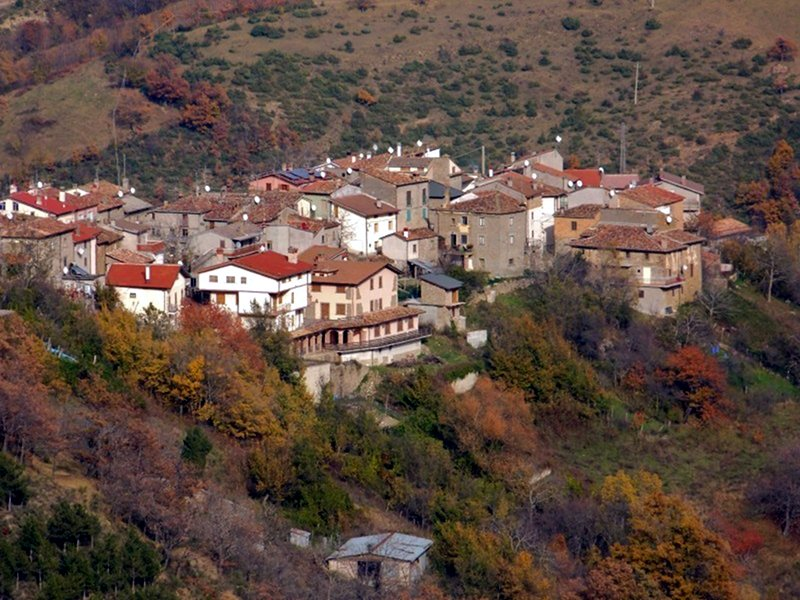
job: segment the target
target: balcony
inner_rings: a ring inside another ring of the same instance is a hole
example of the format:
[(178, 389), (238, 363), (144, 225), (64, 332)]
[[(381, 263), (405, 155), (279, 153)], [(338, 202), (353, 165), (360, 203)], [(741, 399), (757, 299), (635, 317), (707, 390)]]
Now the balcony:
[(643, 286), (664, 288), (679, 287), (685, 282), (686, 278), (679, 274), (670, 273), (668, 270), (661, 268), (643, 268), (635, 273), (635, 278), (638, 285)]
[(325, 351), (332, 351), (344, 353), (383, 348), (397, 345), (411, 341), (421, 340), (431, 336), (430, 330), (417, 329), (412, 331), (402, 333), (378, 338), (364, 342), (329, 345), (325, 347)]

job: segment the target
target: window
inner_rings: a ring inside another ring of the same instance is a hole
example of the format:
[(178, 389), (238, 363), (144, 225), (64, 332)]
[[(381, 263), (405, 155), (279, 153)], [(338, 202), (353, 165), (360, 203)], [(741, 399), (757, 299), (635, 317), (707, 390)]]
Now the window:
[(508, 261), (508, 266), (513, 266), (514, 264), (514, 260), (513, 258), (509, 258)]
[(411, 221), (411, 211), (410, 209), (406, 209), (405, 219), (407, 223)]
[(397, 330), (398, 332), (402, 332), (403, 330), (403, 321), (402, 319), (398, 321), (397, 322)]
[(577, 229), (577, 221), (571, 221), (571, 229), (572, 231), (576, 231)]
[(267, 191), (271, 191), (272, 189), (272, 184), (270, 183), (266, 183), (265, 186), (265, 190)]
[(514, 217), (512, 216), (510, 217), (509, 218), (509, 227), (513, 227), (514, 223)]
[(235, 276), (226, 276), (226, 283), (229, 284), (234, 284), (235, 282)]
[(336, 303), (336, 315), (338, 316), (342, 316), (346, 315), (346, 305), (342, 303), (338, 303), (337, 305)]
[(465, 246), (468, 244), (468, 236), (464, 234), (462, 234), (461, 237), (461, 244)]
[(379, 276), (378, 279), (378, 288), (381, 289), (383, 288), (382, 280), (382, 276)]
[(0, 204), (0, 211), (4, 211), (6, 210), (6, 206), (5, 201), (1, 201)]
[(411, 248), (412, 253), (416, 254), (417, 252), (417, 244), (415, 243), (412, 244), (412, 250)]
[(325, 236), (324, 233), (321, 237), (321, 242), (324, 246), (326, 239), (325, 241)]
[(16, 212), (19, 211), (19, 206), (18, 202), (14, 201), (12, 204), (12, 211)]
[(375, 222), (373, 226), (373, 229), (375, 233), (378, 233), (379, 229), (379, 223), (377, 222)]
[(375, 326), (374, 329), (373, 334), (375, 337), (379, 337), (380, 335), (380, 326)]
[(451, 247), (455, 248), (457, 245), (457, 236), (455, 233), (451, 233), (450, 239), (451, 243)]
[(692, 263), (690, 263), (690, 277), (694, 277), (694, 264)]
[(181, 232), (182, 237), (188, 237), (189, 233), (189, 232), (188, 228), (183, 228)]
[(411, 208), (412, 204), (412, 193), (409, 189), (409, 191), (406, 191), (406, 206)]
[(336, 286), (336, 293), (339, 294), (345, 294), (346, 292), (346, 287), (344, 286)]
[(216, 275), (210, 275), (209, 277), (209, 281), (212, 283), (217, 283), (218, 281), (218, 276)]
[(219, 248), (225, 249), (225, 240), (220, 240), (219, 244)]
[(484, 225), (485, 227), (485, 218), (483, 217), (479, 217), (479, 226), (483, 227)]
[(428, 219), (428, 208), (426, 207), (425, 206), (422, 210), (422, 215), (423, 219)]
[(460, 218), (462, 226), (463, 225), (468, 225), (468, 216), (464, 215)]
[(481, 269), (481, 270), (485, 270), (486, 266), (486, 263), (485, 258), (480, 258), (479, 261)]
[(478, 237), (478, 243), (480, 246), (484, 246), (485, 244), (485, 236), (481, 235), (479, 236)]
[(245, 276), (241, 276), (243, 277), (240, 277), (240, 283), (242, 284), (246, 284), (247, 282), (247, 278)]
[(422, 203), (423, 205), (427, 204), (427, 191), (428, 190), (424, 189), (422, 191)]
[(280, 186), (280, 190), (287, 191), (288, 191), (289, 187), (288, 184), (281, 184)]
[(130, 292), (129, 294), (129, 298), (134, 298), (134, 300), (137, 296), (136, 292)]
[(626, 258), (630, 258), (630, 251), (625, 251), (625, 256)]
[(321, 290), (321, 285), (319, 284), (312, 284), (311, 289), (312, 292), (320, 292)]
[(389, 335), (391, 332), (391, 328), (390, 323), (386, 323), (385, 325), (384, 323), (384, 335)]
[(509, 236), (509, 245), (513, 245), (514, 243), (515, 236), (513, 234)]
[(370, 290), (374, 290), (374, 279), (371, 278), (370, 281)]
[(645, 261), (649, 261), (650, 257), (650, 254), (646, 252), (644, 258)]

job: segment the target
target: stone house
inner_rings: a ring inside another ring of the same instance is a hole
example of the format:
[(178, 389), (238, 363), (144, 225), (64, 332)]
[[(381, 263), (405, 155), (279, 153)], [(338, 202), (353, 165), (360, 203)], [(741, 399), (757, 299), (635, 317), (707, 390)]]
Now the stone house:
[(661, 170), (655, 180), (655, 186), (677, 194), (684, 198), (683, 207), (683, 211), (686, 219), (694, 218), (700, 213), (701, 209), (702, 198), (705, 194), (705, 190), (703, 185), (694, 181), (690, 180), (684, 176), (680, 176)]
[(668, 223), (679, 229), (683, 229), (685, 225), (683, 208), (684, 202), (682, 196), (652, 184), (647, 184), (631, 188), (616, 194), (610, 204), (611, 207), (627, 209), (650, 209), (659, 211), (665, 215)]
[(418, 174), (372, 169), (362, 169), (361, 174), (361, 187), (363, 192), (392, 205), (398, 209), (397, 222), (397, 228), (420, 228), (429, 226), (428, 180)]
[(521, 275), (527, 267), (526, 243), (527, 227), (527, 206), (525, 202), (496, 190), (482, 192), (478, 191), (433, 211), (433, 228), (444, 241), (443, 257), (449, 263), (461, 266), (467, 270), (486, 271), (496, 277), (512, 277)]
[(5, 217), (0, 218), (0, 250), (2, 254), (2, 267), (24, 268), (36, 272), (43, 273), (54, 281), (60, 280), (65, 268), (69, 268), (73, 261), (74, 253), (73, 232), (77, 226), (48, 217), (44, 218), (20, 215), (10, 219)]
[(680, 230), (664, 231), (650, 234), (643, 227), (611, 225), (600, 225), (585, 231), (580, 238), (570, 241), (569, 245), (584, 256), (588, 262), (598, 267), (619, 269), (628, 275), (635, 289), (635, 306), (639, 311), (653, 315), (672, 315), (682, 303), (693, 301), (701, 290), (703, 281), (701, 247), (704, 239), (691, 233)]
[(425, 311), (420, 317), (420, 322), (424, 325), (428, 324), (439, 330), (445, 329), (454, 325), (458, 331), (464, 331), (466, 327), (466, 318), (461, 314), (464, 303), (460, 301), (459, 292), (464, 283), (456, 279), (440, 273), (428, 273), (420, 276), (420, 298), (409, 302), (408, 306), (413, 306)]
[(423, 263), (432, 267), (438, 264), (439, 246), (439, 237), (433, 230), (426, 228), (418, 228), (416, 229), (404, 229), (388, 235), (381, 239), (381, 254), (394, 262), (398, 268), (405, 272), (411, 272), (415, 263)]

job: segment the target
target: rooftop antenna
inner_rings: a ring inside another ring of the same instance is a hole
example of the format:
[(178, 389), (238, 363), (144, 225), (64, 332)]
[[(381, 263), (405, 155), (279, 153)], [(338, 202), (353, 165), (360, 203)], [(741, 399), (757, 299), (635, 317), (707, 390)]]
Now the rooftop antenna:
[(395, 150), (394, 148), (390, 146), (388, 149), (388, 153), (390, 154), (394, 154)]
[(626, 125), (623, 121), (620, 126), (620, 143), (619, 166), (619, 173), (626, 173), (627, 169), (626, 162), (627, 162), (626, 151)]

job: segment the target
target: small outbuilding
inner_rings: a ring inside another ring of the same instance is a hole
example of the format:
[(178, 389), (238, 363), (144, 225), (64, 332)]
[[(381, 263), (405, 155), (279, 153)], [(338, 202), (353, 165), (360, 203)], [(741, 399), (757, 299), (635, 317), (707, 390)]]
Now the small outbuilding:
[(429, 550), (433, 544), (432, 540), (400, 533), (393, 532), (353, 538), (349, 540), (336, 551), (325, 559), (326, 566), (330, 570), (350, 579), (355, 579), (377, 588), (410, 587), (420, 579), (427, 567)]

